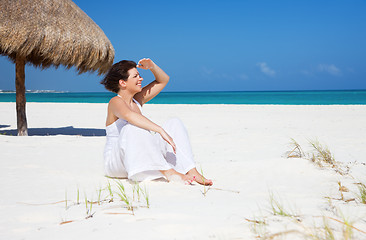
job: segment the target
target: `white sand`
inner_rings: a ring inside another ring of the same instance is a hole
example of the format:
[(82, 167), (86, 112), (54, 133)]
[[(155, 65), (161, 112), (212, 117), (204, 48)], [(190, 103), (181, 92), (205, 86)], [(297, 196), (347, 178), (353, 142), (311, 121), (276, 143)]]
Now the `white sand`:
[[(332, 199), (330, 204), (326, 197), (339, 198), (338, 180), (351, 191), (344, 193), (344, 199), (354, 198), (358, 191), (356, 182), (366, 183), (366, 106), (300, 106), (258, 105), (146, 105), (143, 112), (154, 121), (160, 123), (171, 117), (178, 117), (183, 120), (189, 132), (198, 169), (202, 168), (205, 174), (214, 181), (214, 185), (204, 197), (202, 185), (187, 186), (176, 183), (156, 182), (141, 183), (149, 192), (150, 208), (146, 208), (145, 200), (135, 201), (135, 215), (120, 213), (130, 213), (120, 201), (92, 206), (93, 217), (86, 219), (85, 194), (89, 200), (97, 200), (97, 189), (106, 187), (108, 180), (103, 174), (102, 155), (105, 139), (103, 133), (106, 110), (106, 104), (27, 103), (27, 112), (29, 131), (34, 136), (24, 137), (0, 135), (0, 239), (207, 239), (255, 239), (258, 234), (266, 235), (289, 230), (295, 230), (307, 233), (316, 226), (322, 226), (322, 215), (343, 221), (341, 214), (357, 228), (366, 232), (366, 205), (355, 201), (346, 202)], [(284, 157), (289, 148), (290, 137), (295, 139), (309, 152), (308, 139), (317, 139), (330, 148), (336, 160), (350, 166), (350, 174), (342, 176), (331, 169), (321, 169), (305, 159), (288, 159)], [(15, 134), (16, 130), (15, 103), (0, 103), (0, 133)], [(271, 191), (291, 213), (295, 213), (301, 221), (297, 223), (293, 218), (272, 215), (269, 201)], [(245, 220), (254, 218), (266, 221), (267, 225), (253, 232), (254, 224)], [(336, 234), (340, 234), (344, 225), (329, 218), (329, 223)], [(121, 180), (132, 199), (132, 184), (126, 180)], [(303, 235), (296, 233), (287, 235), (282, 239), (304, 239)], [(366, 234), (354, 229), (354, 239), (366, 239)], [(46, 204), (65, 200), (69, 199), (67, 211), (64, 203)], [(78, 187), (81, 205), (75, 205)], [(107, 190), (102, 190), (102, 198), (108, 198)], [(61, 221), (74, 221), (66, 224), (60, 225)], [(111, 181), (115, 191), (117, 185)]]

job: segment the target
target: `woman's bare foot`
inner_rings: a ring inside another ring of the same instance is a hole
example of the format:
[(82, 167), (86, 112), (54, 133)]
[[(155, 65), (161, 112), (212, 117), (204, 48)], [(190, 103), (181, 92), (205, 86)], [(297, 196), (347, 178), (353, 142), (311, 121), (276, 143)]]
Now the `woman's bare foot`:
[(160, 170), (161, 173), (167, 178), (168, 182), (182, 182), (185, 184), (191, 184), (193, 181), (193, 177), (182, 174), (178, 172), (173, 169), (168, 169), (170, 170)]
[(196, 168), (194, 168), (189, 171), (187, 171), (189, 172), (185, 175), (191, 177), (192, 179), (198, 183), (203, 185), (207, 185), (209, 186), (213, 185), (213, 184), (212, 180), (207, 179), (198, 172)]

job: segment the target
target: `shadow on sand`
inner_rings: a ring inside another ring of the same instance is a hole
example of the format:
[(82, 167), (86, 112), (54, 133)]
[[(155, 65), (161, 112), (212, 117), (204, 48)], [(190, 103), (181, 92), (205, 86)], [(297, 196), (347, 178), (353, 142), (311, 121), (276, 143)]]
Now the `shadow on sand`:
[[(28, 128), (28, 136), (51, 136), (58, 135), (85, 136), (106, 136), (106, 134), (105, 129), (80, 128), (75, 128), (72, 126), (67, 126), (69, 127), (51, 128)], [(17, 129), (12, 129), (8, 130), (0, 130), (0, 135), (6, 135), (17, 136)], [(0, 128), (7, 127), (9, 127), (9, 125), (0, 125)]]

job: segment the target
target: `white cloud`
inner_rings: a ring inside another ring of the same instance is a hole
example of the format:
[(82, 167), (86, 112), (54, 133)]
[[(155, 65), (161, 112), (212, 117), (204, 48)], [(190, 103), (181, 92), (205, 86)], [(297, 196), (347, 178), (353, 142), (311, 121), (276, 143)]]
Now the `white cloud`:
[(256, 64), (258, 65), (256, 66), (259, 66), (260, 70), (265, 74), (269, 76), (274, 77), (276, 73), (275, 71), (268, 67), (266, 62), (261, 62)]
[(336, 65), (330, 64), (319, 64), (318, 66), (318, 70), (321, 72), (325, 72), (335, 76), (337, 76), (341, 75), (341, 73), (340, 69), (335, 66)]
[(349, 67), (348, 66), (347, 71), (351, 73), (356, 73), (356, 72), (353, 68)]
[(305, 75), (311, 75), (312, 73), (310, 71), (306, 70), (302, 70), (299, 72)]
[(239, 79), (243, 80), (247, 80), (248, 78), (249, 77), (245, 74), (243, 73), (239, 75)]
[(213, 69), (206, 68), (204, 65), (202, 68), (201, 66), (201, 74), (204, 76), (209, 76), (214, 73)]

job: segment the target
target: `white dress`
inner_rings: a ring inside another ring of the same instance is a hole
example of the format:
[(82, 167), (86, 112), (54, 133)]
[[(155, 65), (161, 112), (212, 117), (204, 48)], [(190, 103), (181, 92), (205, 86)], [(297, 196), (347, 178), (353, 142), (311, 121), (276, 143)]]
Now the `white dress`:
[[(178, 118), (168, 120), (162, 127), (172, 137), (176, 145), (176, 154), (174, 154), (171, 146), (157, 133), (153, 133), (147, 130), (134, 126), (123, 119), (119, 119), (106, 127), (106, 135), (107, 139), (104, 151), (104, 167), (106, 175), (110, 177), (128, 178), (134, 181), (139, 181), (150, 180), (164, 177), (160, 170), (167, 170), (172, 168), (180, 173), (185, 174), (191, 169), (195, 167), (195, 165), (187, 131), (182, 122)], [(142, 113), (141, 105), (134, 99), (133, 99), (138, 106)]]

